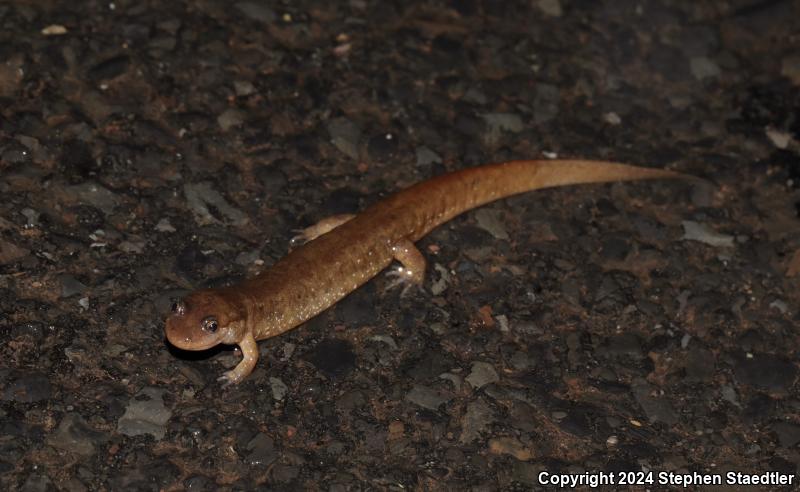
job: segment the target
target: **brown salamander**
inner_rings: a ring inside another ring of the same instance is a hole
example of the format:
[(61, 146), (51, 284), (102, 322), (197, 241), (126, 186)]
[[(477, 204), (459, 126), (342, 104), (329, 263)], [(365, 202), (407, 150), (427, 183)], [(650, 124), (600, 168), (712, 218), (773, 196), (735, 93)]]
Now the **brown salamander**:
[(238, 344), (243, 354), (242, 362), (218, 378), (226, 384), (238, 383), (253, 370), (259, 356), (256, 341), (276, 336), (297, 326), (333, 305), (397, 260), (402, 264), (396, 274), (412, 285), (422, 285), (426, 262), (414, 243), (434, 228), (468, 210), (505, 197), (542, 188), (587, 183), (689, 177), (673, 171), (638, 167), (609, 162), (576, 160), (533, 160), (501, 163), (470, 168), (450, 173), (416, 184), (373, 205), (358, 215), (335, 216), (305, 230), (304, 237), (309, 241), (280, 260), (270, 269), (237, 285), (222, 288), (198, 290), (172, 305), (172, 312), (166, 320), (166, 338), (176, 347), (187, 350), (204, 350), (219, 344)]

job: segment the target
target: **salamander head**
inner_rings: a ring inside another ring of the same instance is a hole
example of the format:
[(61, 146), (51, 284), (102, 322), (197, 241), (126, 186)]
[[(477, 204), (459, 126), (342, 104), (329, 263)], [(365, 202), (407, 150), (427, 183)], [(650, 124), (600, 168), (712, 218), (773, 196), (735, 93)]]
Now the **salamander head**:
[(230, 296), (214, 290), (200, 290), (192, 293), (182, 300), (172, 304), (171, 313), (166, 320), (165, 332), (167, 338), (172, 345), (184, 350), (204, 350), (221, 343), (230, 344), (239, 343), (245, 332), (246, 311), (242, 305)]

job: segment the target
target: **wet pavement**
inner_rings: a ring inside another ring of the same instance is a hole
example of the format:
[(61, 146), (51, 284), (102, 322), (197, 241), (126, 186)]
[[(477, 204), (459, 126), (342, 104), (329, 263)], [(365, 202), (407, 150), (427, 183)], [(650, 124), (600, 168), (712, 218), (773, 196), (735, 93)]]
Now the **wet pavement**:
[[(800, 392), (798, 388), (800, 245), (800, 23), (800, 3), (788, 1), (672, 2), (666, 1), (390, 2), (213, 2), (187, 2), (11, 2), (0, 4), (0, 483), (3, 490), (525, 490), (542, 488), (543, 475), (633, 472), (715, 475), (735, 472), (795, 477), (800, 463)], [(418, 244), (430, 263), (424, 291), (401, 298), (381, 275), (325, 313), (284, 335), (260, 342), (260, 364), (242, 384), (223, 390), (215, 379), (241, 357), (231, 346), (198, 353), (182, 352), (164, 343), (163, 321), (173, 300), (195, 288), (230, 284), (264, 270), (287, 252), (293, 232), (326, 216), (357, 211), (399, 189), (444, 172), (484, 163), (547, 156), (607, 159), (678, 170), (708, 179), (709, 183), (652, 182), (573, 187), (535, 192), (491, 204), (440, 227)]]

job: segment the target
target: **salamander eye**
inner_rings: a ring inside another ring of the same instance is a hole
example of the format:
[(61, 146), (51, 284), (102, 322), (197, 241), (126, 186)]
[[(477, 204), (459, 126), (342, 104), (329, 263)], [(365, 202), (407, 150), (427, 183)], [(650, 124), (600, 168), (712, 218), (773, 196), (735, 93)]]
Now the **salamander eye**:
[(217, 319), (213, 316), (208, 316), (201, 321), (201, 325), (202, 329), (211, 333), (216, 332), (218, 328), (218, 324)]
[(172, 313), (174, 313), (182, 316), (183, 314), (184, 316), (186, 308), (185, 304), (181, 301), (177, 301), (172, 303), (171, 308)]

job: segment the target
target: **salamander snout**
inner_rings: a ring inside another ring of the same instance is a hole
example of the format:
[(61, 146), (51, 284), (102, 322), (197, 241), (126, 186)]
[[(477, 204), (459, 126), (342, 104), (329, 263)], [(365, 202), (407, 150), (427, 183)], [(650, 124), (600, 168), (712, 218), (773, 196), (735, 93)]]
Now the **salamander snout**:
[(237, 327), (241, 325), (241, 316), (234, 306), (217, 293), (210, 290), (194, 292), (184, 299), (173, 303), (171, 307), (171, 312), (166, 320), (165, 331), (166, 337), (171, 344), (181, 349), (188, 350), (202, 350), (210, 348), (220, 343), (235, 343), (237, 338), (235, 332)]

